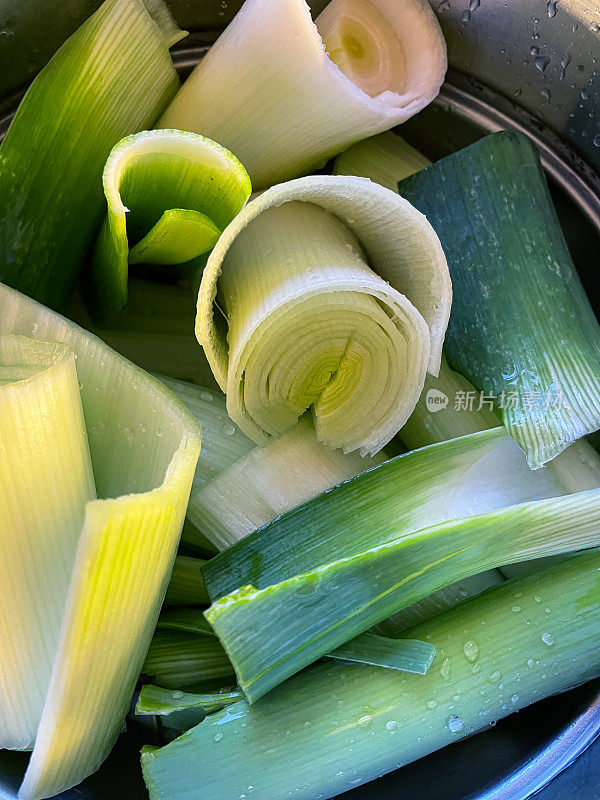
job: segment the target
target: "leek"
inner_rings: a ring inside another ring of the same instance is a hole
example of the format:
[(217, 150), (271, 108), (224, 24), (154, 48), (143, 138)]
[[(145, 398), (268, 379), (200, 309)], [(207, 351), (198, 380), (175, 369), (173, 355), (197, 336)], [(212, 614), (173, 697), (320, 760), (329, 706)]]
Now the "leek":
[(197, 635), (214, 637), (215, 633), (206, 619), (202, 610), (195, 608), (179, 608), (177, 609), (167, 609), (162, 612), (157, 623), (157, 630), (170, 630), (195, 634)]
[(201, 573), (201, 568), (204, 564), (205, 560), (178, 555), (175, 560), (172, 574), (165, 598), (166, 606), (207, 605), (210, 601)]
[[(600, 488), (559, 496), (568, 490), (555, 463), (540, 473), (529, 470), (521, 451), (500, 427), (429, 447), (391, 460), (295, 509), (211, 560), (202, 572), (214, 603), (205, 614), (220, 638), (236, 670), (239, 684), (250, 702), (319, 657), (401, 609), (451, 583), (504, 564), (599, 545), (598, 524), (600, 517)], [(590, 471), (584, 452), (579, 467), (584, 474)], [(595, 485), (600, 487), (600, 472), (596, 466)]]
[(235, 156), (216, 143), (196, 134), (174, 130), (142, 131), (123, 139), (112, 150), (104, 168), (103, 183), (108, 206), (108, 213), (96, 244), (88, 291), (92, 311), (96, 317), (105, 320), (116, 316), (127, 302), (129, 263), (176, 266), (180, 276), (193, 272), (198, 258), (213, 247), (222, 231), (245, 204), (252, 191), (248, 175)]
[(327, 655), (331, 658), (426, 675), (436, 655), (436, 646), (430, 643), (415, 639), (398, 639), (382, 636), (371, 632), (367, 632), (340, 646)]
[(438, 24), (426, 1), (408, 0), (399, 6), (394, 0), (333, 0), (313, 25), (308, 5), (302, 0), (246, 0), (241, 10), (193, 72), (157, 124), (161, 127), (191, 130), (217, 140), (236, 153), (247, 168), (256, 189), (312, 171), (357, 140), (391, 128), (409, 118), (433, 100), (438, 93), (446, 70), (446, 47)]
[(167, 48), (185, 34), (176, 28), (166, 9), (159, 0), (145, 3), (140, 0), (108, 0), (70, 37), (32, 83), (0, 149), (0, 194), (3, 199), (3, 212), (0, 221), (0, 280), (53, 307), (64, 305), (72, 291), (93, 236), (101, 220), (103, 200), (100, 178), (109, 151), (123, 136), (152, 124), (177, 90), (179, 82)]
[(522, 134), (500, 131), (402, 181), (398, 191), (426, 213), (440, 235), (449, 260), (456, 293), (445, 347), (449, 362), (487, 396), (498, 399), (505, 427), (526, 452), (529, 465), (536, 469), (563, 451), (570, 443), (600, 427), (600, 330), (568, 251), (548, 191), (536, 147)]
[(188, 633), (169, 630), (158, 630), (151, 641), (142, 670), (142, 674), (148, 676), (161, 687), (175, 689), (205, 690), (235, 683), (235, 672), (222, 646), (214, 636), (200, 636)]
[(202, 722), (207, 715), (234, 703), (242, 698), (241, 692), (237, 691), (198, 694), (167, 689), (151, 685), (144, 685), (141, 689), (135, 708), (135, 715), (151, 715), (159, 717), (165, 727), (171, 728), (181, 731), (187, 730)]
[[(311, 405), (318, 439), (329, 446), (373, 454), (384, 446), (408, 418), (422, 389), (426, 369), (438, 372), (444, 332), (451, 304), (451, 289), (443, 253), (425, 218), (398, 196), (362, 178), (314, 176), (274, 187), (250, 203), (226, 229), (208, 260), (200, 285), (196, 331), (218, 383), (227, 395), (227, 410), (233, 421), (260, 445), (290, 429)], [(226, 327), (214, 306), (216, 298), (227, 316)]]
[(255, 706), (241, 701), (211, 717), (164, 748), (142, 755), (142, 765), (151, 800), (235, 800), (251, 791), (254, 800), (278, 800), (292, 795), (300, 799), (330, 798), (465, 737), (489, 724), (549, 695), (559, 693), (600, 675), (600, 556), (586, 553), (537, 576), (506, 583), (409, 631), (406, 635), (436, 644), (439, 653), (426, 676), (332, 662), (316, 665), (286, 682)]
[[(118, 736), (157, 619), (173, 563), (200, 444), (198, 425), (172, 394), (157, 381), (112, 352), (106, 345), (65, 319), (15, 291), (0, 284), (0, 335), (17, 334), (73, 347), (94, 478), (99, 498), (80, 505), (82, 525), (78, 536), (62, 620), (60, 613), (55, 619), (56, 645), (49, 687), (39, 713), (35, 746), (20, 794), (21, 800), (34, 800), (59, 793), (81, 781), (101, 764)], [(53, 633), (42, 632), (30, 624), (26, 638), (51, 641)], [(38, 436), (43, 436), (35, 407), (31, 407), (31, 421)], [(37, 607), (47, 606), (47, 581), (43, 581), (44, 591), (37, 595)], [(55, 562), (57, 576), (66, 569)], [(36, 502), (40, 508), (45, 501), (39, 499), (39, 482)], [(42, 578), (32, 578), (34, 589)]]
[(10, 335), (0, 335), (0, 551), (0, 584), (3, 588), (0, 629), (0, 748), (32, 749), (50, 680), (74, 560), (87, 502), (96, 497), (72, 347)]
[(399, 181), (431, 165), (432, 162), (390, 130), (372, 137), (359, 142), (336, 158), (333, 167), (333, 174), (365, 177), (397, 193)]

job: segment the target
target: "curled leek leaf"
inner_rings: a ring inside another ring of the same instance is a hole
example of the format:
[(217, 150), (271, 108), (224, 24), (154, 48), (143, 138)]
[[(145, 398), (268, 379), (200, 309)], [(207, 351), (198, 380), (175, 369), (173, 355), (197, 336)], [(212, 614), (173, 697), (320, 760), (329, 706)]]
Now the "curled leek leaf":
[[(275, 186), (250, 203), (226, 229), (206, 263), (199, 292), (196, 331), (218, 383), (227, 395), (227, 410), (232, 420), (257, 443), (264, 444), (292, 427), (307, 408), (311, 408), (318, 440), (331, 446), (373, 454), (380, 450), (407, 420), (421, 392), (426, 370), (437, 373), (451, 301), (451, 287), (442, 250), (427, 221), (399, 196), (362, 178), (314, 176)], [(215, 300), (226, 314), (227, 326), (223, 325)]]
[[(26, 563), (14, 581), (30, 580), (38, 611), (21, 633), (29, 641), (55, 641), (54, 651), (48, 655), (53, 664), (47, 692), (38, 707), (36, 743), (20, 793), (21, 800), (34, 800), (55, 795), (81, 781), (101, 764), (118, 736), (154, 629), (174, 560), (200, 446), (199, 427), (191, 415), (163, 385), (110, 350), (105, 344), (79, 327), (8, 287), (0, 285), (0, 336), (14, 334), (73, 347), (94, 478), (99, 499), (86, 501), (85, 493), (74, 491), (71, 502), (82, 501), (72, 513), (81, 520), (62, 611), (53, 621), (53, 633), (39, 631), (48, 601), (48, 583)], [(37, 393), (29, 407), (29, 424), (43, 437), (44, 393)], [(52, 478), (53, 460), (43, 461), (37, 468), (46, 472), (48, 481), (58, 480), (65, 466)], [(47, 374), (41, 373), (25, 380), (30, 389)], [(29, 477), (15, 471), (14, 481), (26, 487)], [(9, 644), (2, 641), (0, 648), (6, 658), (11, 658)], [(57, 522), (50, 515), (45, 529), (50, 533)], [(58, 578), (66, 572), (70, 567), (57, 564)], [(75, 439), (69, 446), (74, 454), (78, 452)], [(7, 384), (0, 389), (11, 390), (20, 384)], [(71, 428), (77, 419), (75, 406)], [(55, 498), (60, 507), (60, 488)], [(65, 437), (70, 425), (64, 424)]]
[(424, 675), (427, 673), (436, 655), (436, 646), (431, 643), (415, 639), (393, 638), (370, 632), (367, 632), (343, 644), (327, 655), (327, 657), (345, 661), (360, 663)]
[(127, 302), (127, 287), (129, 264), (176, 265), (180, 276), (199, 270), (198, 258), (213, 247), (222, 231), (245, 204), (251, 192), (250, 180), (244, 168), (232, 154), (218, 144), (196, 134), (173, 130), (142, 131), (124, 139), (114, 147), (104, 168), (103, 183), (108, 206), (108, 213), (97, 241), (88, 291), (91, 309), (95, 316), (104, 319), (115, 316)]
[(113, 146), (126, 134), (151, 125), (177, 90), (179, 82), (167, 48), (185, 34), (178, 30), (161, 0), (108, 0), (68, 39), (32, 83), (0, 148), (0, 195), (3, 201), (0, 222), (0, 280), (53, 307), (63, 306), (69, 298), (102, 215), (103, 199), (100, 180), (105, 162)]
[(446, 50), (443, 36), (428, 3), (423, 0), (332, 0), (314, 24), (305, 0), (247, 0), (236, 17), (196, 68), (159, 121), (160, 127), (173, 127), (200, 132), (220, 142), (235, 152), (250, 172), (255, 187), (260, 188), (307, 173), (358, 140), (389, 129), (414, 115), (437, 96), (446, 70)]
[(148, 684), (141, 688), (134, 712), (138, 715), (154, 715), (160, 717), (162, 724), (166, 727), (182, 731), (188, 730), (203, 721), (206, 716), (242, 699), (242, 692), (235, 690), (228, 692), (218, 692), (198, 694), (167, 689)]

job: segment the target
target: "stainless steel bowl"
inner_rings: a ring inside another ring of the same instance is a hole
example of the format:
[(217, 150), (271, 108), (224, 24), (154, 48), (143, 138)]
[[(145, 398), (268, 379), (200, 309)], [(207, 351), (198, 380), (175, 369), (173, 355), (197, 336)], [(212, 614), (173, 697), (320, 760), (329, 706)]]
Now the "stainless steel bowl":
[[(597, 68), (600, 61), (600, 8), (591, 0), (437, 0), (432, 4), (439, 16), (449, 47), (451, 71), (438, 101), (402, 127), (402, 135), (432, 158), (439, 158), (496, 129), (518, 129), (527, 132), (538, 145), (572, 254), (595, 308), (600, 312), (600, 271), (598, 267), (600, 231), (600, 94), (597, 89)], [(545, 700), (476, 735), (343, 796), (357, 800), (383, 800), (400, 797), (415, 800), (523, 800), (543, 787), (587, 748), (600, 733), (600, 680), (556, 697)], [(69, 34), (101, 3), (97, 0), (0, 0), (0, 138), (5, 131), (27, 84)], [(139, 770), (139, 749), (144, 742), (161, 743), (161, 729), (128, 721), (128, 729), (101, 770), (77, 788), (59, 796), (65, 800), (143, 800), (147, 798)], [(185, 76), (240, 6), (242, 0), (171, 0), (170, 4), (180, 24), (192, 33), (173, 54), (178, 68)], [(4, 751), (0, 753), (0, 798), (14, 798), (28, 758), (25, 754)], [(574, 776), (546, 797), (557, 800), (577, 792), (580, 800), (600, 800), (600, 744), (596, 746), (598, 768), (594, 778)], [(310, 3), (317, 12), (326, 0)]]

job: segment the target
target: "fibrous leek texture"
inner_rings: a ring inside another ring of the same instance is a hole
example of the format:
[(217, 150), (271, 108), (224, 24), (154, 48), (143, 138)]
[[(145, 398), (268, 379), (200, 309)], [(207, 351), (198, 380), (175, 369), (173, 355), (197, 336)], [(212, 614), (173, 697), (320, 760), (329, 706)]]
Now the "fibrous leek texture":
[(88, 292), (91, 309), (96, 317), (104, 320), (114, 318), (127, 302), (129, 264), (165, 265), (180, 276), (200, 270), (199, 258), (213, 247), (222, 231), (245, 204), (251, 192), (249, 176), (235, 156), (211, 140), (192, 133), (174, 130), (142, 131), (125, 138), (114, 147), (104, 168), (103, 185), (109, 210), (96, 244)]
[[(408, 418), (421, 392), (426, 370), (437, 373), (452, 294), (443, 252), (427, 221), (399, 196), (362, 178), (314, 176), (275, 186), (250, 203), (226, 229), (206, 263), (199, 292), (196, 331), (218, 383), (227, 395), (227, 411), (234, 422), (260, 445), (290, 429), (307, 408), (311, 407), (318, 439), (329, 446), (372, 454), (383, 448)], [(225, 325), (218, 309), (226, 315)]]
[(365, 177), (395, 192), (398, 192), (398, 181), (410, 176), (431, 165), (431, 161), (393, 132), (387, 131), (359, 142), (351, 147), (336, 158), (333, 165), (333, 174)]
[(529, 465), (535, 470), (555, 457), (573, 442), (600, 427), (600, 329), (571, 258), (550, 197), (537, 150), (524, 134), (503, 131), (489, 136), (400, 182), (399, 191), (425, 213), (438, 232), (447, 256), (456, 292), (444, 350), (451, 366), (466, 376), (484, 394), (498, 399), (504, 425), (526, 453)]
[(258, 800), (283, 800), (292, 794), (302, 800), (333, 797), (454, 742), (542, 698), (563, 691), (600, 675), (600, 556), (590, 552), (533, 577), (507, 583), (409, 630), (405, 635), (435, 644), (438, 653), (427, 675), (413, 675), (375, 667), (321, 663), (290, 679), (254, 706), (241, 701), (211, 717), (164, 748), (142, 755), (142, 765), (151, 800), (236, 800), (244, 793)]
[[(531, 472), (521, 451), (501, 427), (428, 447), (390, 460), (295, 509), (208, 562), (203, 571), (213, 603), (206, 616), (223, 643), (235, 667), (239, 684), (251, 702), (304, 666), (401, 609), (454, 582), (504, 564), (598, 545), (600, 510), (600, 470), (594, 464), (584, 442), (574, 445), (579, 481), (571, 468), (565, 481), (558, 458), (544, 471)], [(572, 494), (571, 480), (582, 490)]]
[(167, 48), (185, 34), (178, 30), (161, 0), (145, 3), (140, 0), (108, 0), (71, 36), (32, 83), (0, 148), (0, 194), (3, 198), (0, 222), (0, 280), (53, 307), (64, 306), (70, 295), (94, 235), (101, 220), (104, 201), (101, 182), (102, 169), (111, 149), (123, 136), (151, 125), (178, 89), (179, 82)]
[[(52, 796), (81, 781), (101, 764), (119, 734), (157, 619), (172, 569), (200, 445), (199, 427), (191, 415), (163, 385), (110, 350), (100, 340), (18, 292), (0, 285), (0, 334), (22, 335), (73, 347), (95, 483), (99, 499), (82, 504), (79, 510), (83, 523), (77, 542), (63, 617), (54, 621), (58, 628), (52, 673), (40, 717), (34, 749), (20, 793), (21, 800), (32, 800)], [(33, 590), (38, 589), (38, 605), (46, 604), (47, 584), (29, 572)], [(31, 408), (31, 424), (40, 429), (35, 407)], [(40, 636), (36, 628), (23, 633), (31, 637)]]
[(407, 0), (400, 4), (394, 0), (333, 0), (314, 24), (305, 0), (247, 0), (238, 14), (197, 67), (159, 121), (159, 127), (190, 129), (214, 139), (233, 151), (247, 168), (256, 189), (307, 173), (358, 140), (389, 129), (415, 114), (437, 96), (446, 70), (446, 49), (439, 25), (425, 0)]

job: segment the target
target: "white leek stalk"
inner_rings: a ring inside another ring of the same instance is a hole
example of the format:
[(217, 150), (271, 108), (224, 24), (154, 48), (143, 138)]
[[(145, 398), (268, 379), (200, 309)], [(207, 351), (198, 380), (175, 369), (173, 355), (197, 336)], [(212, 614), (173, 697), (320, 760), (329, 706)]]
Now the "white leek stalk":
[[(227, 411), (234, 422), (257, 443), (264, 444), (292, 427), (307, 408), (311, 407), (318, 439), (329, 446), (373, 454), (382, 448), (406, 421), (421, 393), (426, 369), (437, 374), (451, 301), (451, 287), (443, 252), (426, 219), (396, 194), (361, 178), (314, 176), (273, 187), (248, 205), (224, 231), (208, 260), (200, 285), (196, 331), (217, 381), (227, 396)], [(215, 300), (226, 315), (228, 326), (223, 325)]]
[(447, 66), (445, 43), (436, 19), (426, 0), (333, 0), (314, 24), (305, 0), (247, 0), (236, 17), (197, 67), (159, 121), (158, 126), (195, 131), (222, 143), (236, 154), (248, 170), (256, 189), (309, 172), (360, 139), (389, 129), (414, 115), (437, 96)]
[(33, 746), (49, 683), (76, 550), (87, 502), (96, 496), (72, 347), (62, 344), (35, 341), (26, 337), (0, 335), (0, 533), (0, 579), (2, 610), (0, 619), (0, 748), (29, 749)]
[[(64, 791), (94, 771), (108, 754), (121, 729), (169, 581), (200, 445), (198, 424), (164, 386), (116, 354), (94, 336), (14, 290), (0, 284), (0, 334), (18, 334), (71, 346), (75, 352), (78, 378), (96, 488), (100, 499), (86, 502), (84, 497), (75, 513), (83, 522), (74, 557), (64, 610), (54, 621), (60, 631), (50, 657), (53, 666), (33, 752), (19, 796), (22, 800), (38, 800)], [(26, 571), (13, 577), (16, 583), (30, 576), (32, 592), (39, 591), (38, 603), (45, 603), (49, 582), (26, 566)], [(40, 438), (44, 436), (41, 394), (29, 409), (29, 423)], [(26, 639), (44, 638), (36, 625), (21, 633)], [(15, 483), (27, 483), (26, 465), (14, 473)], [(39, 376), (28, 378), (31, 388)], [(55, 521), (48, 519), (49, 532)]]

